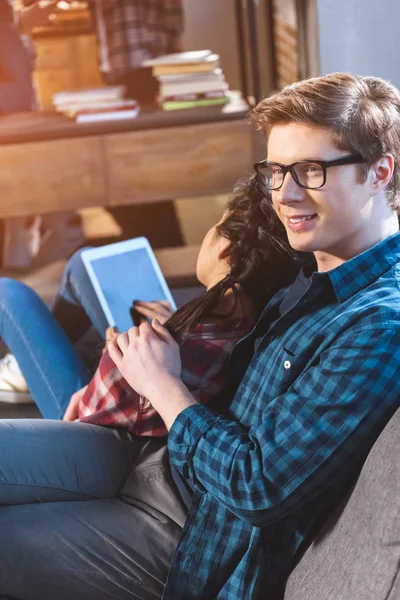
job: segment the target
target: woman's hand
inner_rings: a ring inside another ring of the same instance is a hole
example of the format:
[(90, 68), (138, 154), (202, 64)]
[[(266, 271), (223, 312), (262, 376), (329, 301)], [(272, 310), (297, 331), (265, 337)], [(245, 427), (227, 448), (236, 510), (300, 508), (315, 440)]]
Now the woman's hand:
[(108, 344), (108, 348), (110, 356), (123, 376), (136, 392), (152, 401), (152, 396), (158, 396), (160, 391), (166, 391), (165, 385), (168, 380), (180, 378), (181, 366), (179, 347), (171, 335), (158, 321), (154, 320), (151, 325), (146, 321), (138, 327), (132, 327), (125, 333), (119, 334), (114, 341)]
[(172, 315), (175, 312), (168, 301), (158, 300), (149, 302), (139, 301), (135, 301), (133, 304), (134, 308), (143, 316), (152, 320), (157, 319), (159, 323), (163, 325)]
[(105, 346), (104, 344), (102, 351), (102, 355), (106, 351), (108, 347), (108, 343), (112, 342), (118, 337), (119, 333), (119, 332), (118, 328), (114, 326), (115, 327), (108, 327), (105, 331)]
[(63, 417), (63, 421), (75, 421), (78, 417), (78, 410), (79, 404), (85, 393), (87, 389), (88, 385), (86, 385), (72, 395), (69, 404)]

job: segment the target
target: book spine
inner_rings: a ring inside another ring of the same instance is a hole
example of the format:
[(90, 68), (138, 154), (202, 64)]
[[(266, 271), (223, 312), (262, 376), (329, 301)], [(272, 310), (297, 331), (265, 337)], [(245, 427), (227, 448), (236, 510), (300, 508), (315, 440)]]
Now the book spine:
[(184, 83), (190, 82), (207, 81), (214, 81), (225, 82), (225, 77), (221, 69), (217, 68), (212, 71), (196, 73), (192, 74), (164, 75), (160, 75), (159, 78), (160, 84), (164, 84), (177, 85)]
[(189, 74), (193, 74), (197, 73), (214, 71), (218, 64), (217, 62), (213, 63), (211, 62), (209, 63), (200, 63), (196, 65), (187, 65), (183, 64), (181, 65), (161, 66), (153, 67), (152, 74), (153, 72), (153, 76), (157, 77), (161, 75), (170, 75)]
[(179, 85), (160, 85), (160, 92), (163, 97), (178, 96), (189, 94), (219, 93), (224, 93), (230, 88), (226, 82), (219, 81), (213, 82), (188, 83)]
[(209, 99), (190, 101), (164, 102), (162, 105), (163, 110), (177, 110), (182, 109), (202, 107), (211, 106), (223, 105), (229, 102), (230, 98), (228, 96), (222, 97), (224, 98)]
[(121, 111), (96, 113), (88, 114), (80, 114), (76, 115), (75, 121), (79, 124), (89, 123), (93, 123), (105, 121), (115, 121), (127, 119), (133, 119), (137, 117), (139, 113), (139, 110), (123, 110)]
[(163, 102), (177, 102), (194, 101), (212, 99), (226, 98), (226, 91), (215, 91), (199, 93), (190, 93), (170, 95), (164, 96), (162, 99)]

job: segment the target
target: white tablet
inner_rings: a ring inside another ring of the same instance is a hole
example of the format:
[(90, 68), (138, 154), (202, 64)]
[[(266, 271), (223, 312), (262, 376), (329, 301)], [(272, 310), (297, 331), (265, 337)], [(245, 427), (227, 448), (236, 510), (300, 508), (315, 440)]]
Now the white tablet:
[(84, 250), (81, 255), (83, 262), (105, 315), (109, 326), (115, 326), (122, 332), (127, 331), (133, 324), (130, 310), (134, 301), (139, 300), (144, 301), (167, 300), (175, 310), (177, 308), (148, 240), (144, 237), (141, 237), (100, 247)]

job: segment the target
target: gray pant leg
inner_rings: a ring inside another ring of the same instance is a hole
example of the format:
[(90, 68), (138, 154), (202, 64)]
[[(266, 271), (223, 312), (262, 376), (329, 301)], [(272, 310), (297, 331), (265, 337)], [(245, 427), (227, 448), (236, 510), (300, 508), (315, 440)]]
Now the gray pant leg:
[(170, 562), (178, 542), (185, 517), (185, 511), (171, 482), (166, 460), (166, 447), (162, 440), (152, 439), (143, 448), (123, 492), (123, 499), (49, 503), (0, 508), (0, 594), (23, 600), (142, 600), (155, 600), (161, 598)]

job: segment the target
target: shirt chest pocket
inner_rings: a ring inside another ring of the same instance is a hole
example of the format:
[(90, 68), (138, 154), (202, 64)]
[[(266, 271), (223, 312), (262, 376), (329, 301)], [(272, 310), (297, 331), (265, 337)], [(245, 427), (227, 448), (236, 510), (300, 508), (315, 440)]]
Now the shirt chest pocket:
[(297, 355), (288, 347), (284, 346), (281, 352), (277, 362), (278, 362), (277, 366), (281, 372), (281, 376), (286, 383), (294, 381), (300, 373), (300, 361)]
[(277, 385), (277, 395), (285, 392), (301, 375), (304, 370), (307, 361), (305, 359), (304, 353), (300, 352), (294, 352), (293, 349), (286, 345), (285, 345), (279, 349), (274, 358), (275, 381)]

